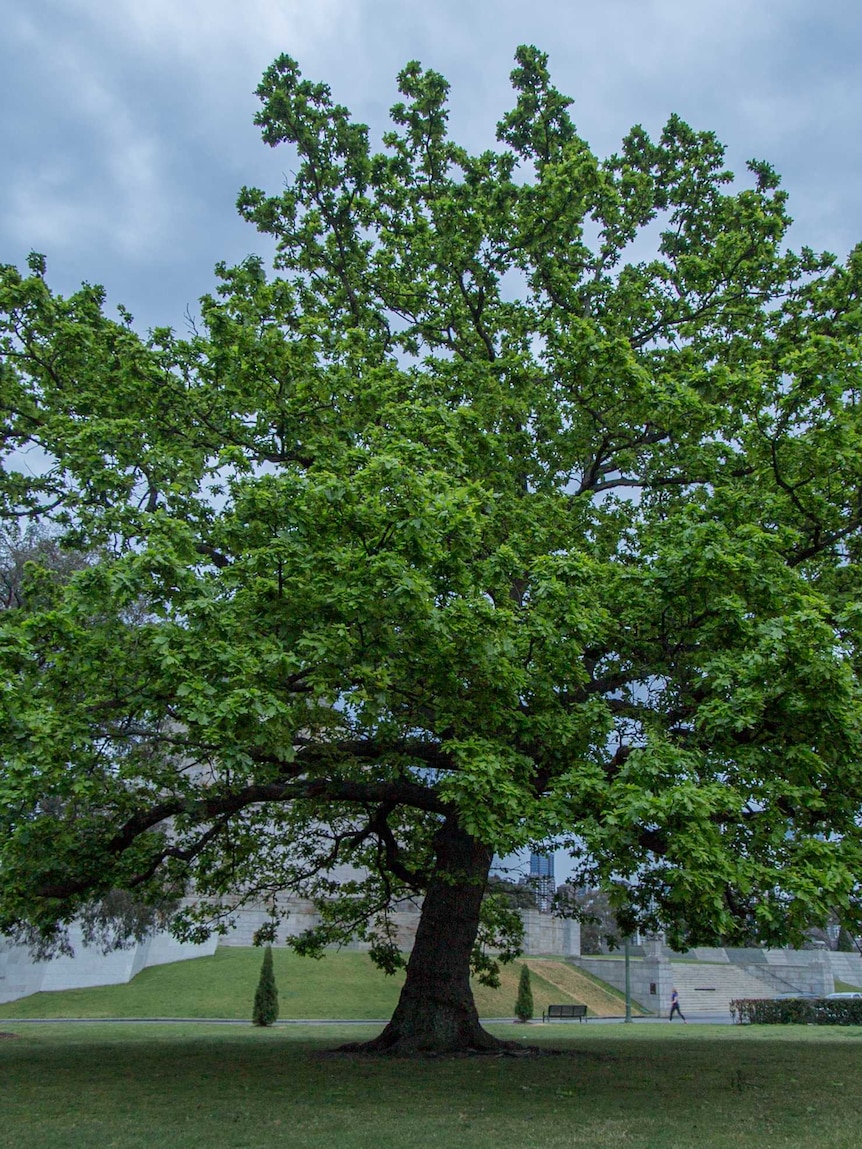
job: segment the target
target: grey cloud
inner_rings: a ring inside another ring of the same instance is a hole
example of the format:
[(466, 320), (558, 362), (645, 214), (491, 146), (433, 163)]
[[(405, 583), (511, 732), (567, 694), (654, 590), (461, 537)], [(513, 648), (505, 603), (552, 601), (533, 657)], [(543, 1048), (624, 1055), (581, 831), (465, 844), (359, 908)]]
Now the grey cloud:
[(290, 163), (289, 153), (264, 148), (253, 125), (254, 89), (266, 64), (282, 50), (297, 56), (307, 76), (329, 82), (336, 96), (378, 132), (395, 97), (395, 73), (411, 57), (443, 72), (452, 84), (452, 130), (473, 149), (492, 145), (495, 122), (512, 101), (508, 80), (515, 44), (531, 41), (550, 53), (555, 83), (576, 99), (575, 117), (582, 133), (602, 154), (612, 150), (635, 121), (656, 133), (672, 111), (725, 139), (735, 169), (754, 156), (771, 160), (783, 174), (798, 223), (794, 240), (843, 252), (862, 234), (862, 217), (856, 192), (862, 168), (857, 122), (862, 90), (858, 64), (862, 31), (856, 0), (824, 2), (815, 13), (806, 0), (575, 0), (564, 2), (505, 0), (244, 0), (29, 0), (26, 8), (8, 0), (0, 55), (0, 96), (13, 111), (0, 126), (4, 178), (0, 185), (0, 259), (20, 262), (30, 246), (46, 250), (52, 281), (67, 291), (83, 278), (105, 282), (112, 298), (127, 302), (143, 323), (181, 323), (183, 310), (212, 285), (212, 264), (221, 257), (231, 262), (264, 245), (236, 216), (232, 205), (241, 183), (276, 189)]

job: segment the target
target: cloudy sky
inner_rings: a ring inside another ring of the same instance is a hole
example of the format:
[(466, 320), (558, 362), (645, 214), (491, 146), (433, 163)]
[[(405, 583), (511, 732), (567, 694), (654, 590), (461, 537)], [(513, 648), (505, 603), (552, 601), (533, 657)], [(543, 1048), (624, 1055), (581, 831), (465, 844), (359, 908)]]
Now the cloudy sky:
[(264, 67), (282, 51), (297, 57), (306, 76), (330, 83), (336, 97), (379, 134), (395, 96), (394, 74), (414, 57), (444, 73), (452, 84), (452, 128), (461, 141), (477, 150), (493, 144), (494, 124), (511, 103), (508, 77), (516, 44), (533, 43), (549, 52), (555, 85), (576, 99), (574, 115), (580, 131), (603, 156), (635, 122), (656, 134), (671, 112), (720, 135), (737, 170), (751, 157), (767, 159), (782, 173), (796, 221), (792, 241), (845, 254), (862, 236), (862, 131), (862, 4), (855, 0), (651, 0), (0, 0), (0, 262), (21, 263), (31, 248), (47, 254), (51, 284), (67, 292), (82, 280), (105, 284), (111, 301), (129, 305), (140, 325), (183, 325), (183, 315), (213, 283), (212, 265), (266, 249), (261, 239), (235, 215), (234, 201), (242, 183), (277, 190), (291, 165), (289, 154), (264, 147), (252, 122), (257, 103), (253, 93)]

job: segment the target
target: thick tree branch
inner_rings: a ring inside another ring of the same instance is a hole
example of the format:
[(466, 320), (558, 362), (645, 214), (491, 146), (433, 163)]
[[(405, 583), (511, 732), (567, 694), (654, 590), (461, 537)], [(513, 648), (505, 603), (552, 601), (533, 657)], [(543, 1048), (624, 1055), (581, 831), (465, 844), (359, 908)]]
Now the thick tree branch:
[[(323, 804), (389, 804), (393, 807), (400, 805), (444, 815), (450, 809), (430, 787), (411, 781), (365, 782), (327, 778), (317, 778), (287, 782), (250, 785), (235, 792), (209, 796), (199, 799), (176, 799), (158, 803), (129, 819), (105, 845), (106, 858), (119, 858), (150, 830), (171, 819), (180, 818), (191, 823), (204, 824), (235, 815), (252, 806), (263, 804), (277, 804), (295, 801), (312, 801)], [(37, 892), (42, 898), (64, 899), (84, 891), (93, 883), (90, 879), (46, 884)]]

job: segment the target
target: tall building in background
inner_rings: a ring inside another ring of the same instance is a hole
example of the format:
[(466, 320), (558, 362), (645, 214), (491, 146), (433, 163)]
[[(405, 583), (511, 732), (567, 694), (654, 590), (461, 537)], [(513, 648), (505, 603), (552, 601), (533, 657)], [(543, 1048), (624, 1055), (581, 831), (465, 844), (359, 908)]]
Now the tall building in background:
[(551, 911), (555, 891), (554, 864), (553, 854), (530, 853), (530, 883), (535, 889), (538, 909), (542, 912), (547, 913)]

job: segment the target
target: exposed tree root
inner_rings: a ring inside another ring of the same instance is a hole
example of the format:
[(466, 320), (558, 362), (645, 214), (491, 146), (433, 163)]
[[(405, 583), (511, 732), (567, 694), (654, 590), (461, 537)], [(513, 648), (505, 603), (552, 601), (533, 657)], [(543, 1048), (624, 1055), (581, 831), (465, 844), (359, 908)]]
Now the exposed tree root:
[(356, 1042), (344, 1044), (331, 1051), (331, 1055), (427, 1059), (438, 1058), (505, 1057), (522, 1058), (560, 1056), (568, 1052), (525, 1045), (515, 1041), (496, 1040), (493, 1045), (477, 1047), (447, 1048), (443, 1049), (422, 1047), (410, 1042), (396, 1042), (381, 1047), (377, 1040), (366, 1042)]

